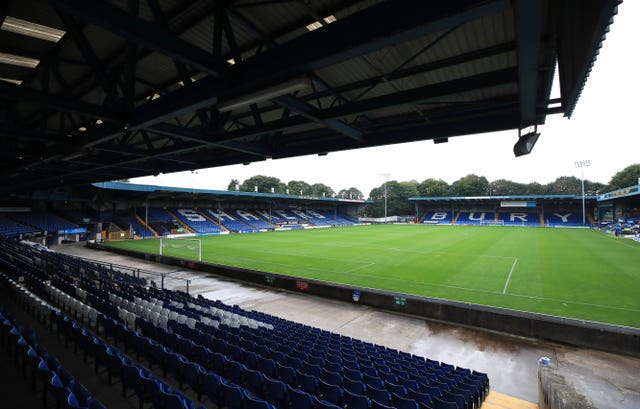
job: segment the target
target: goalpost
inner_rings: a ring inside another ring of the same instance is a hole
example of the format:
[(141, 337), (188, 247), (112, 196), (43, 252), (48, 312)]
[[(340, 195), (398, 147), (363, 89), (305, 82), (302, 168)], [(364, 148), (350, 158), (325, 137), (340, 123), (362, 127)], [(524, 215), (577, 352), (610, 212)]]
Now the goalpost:
[(194, 257), (184, 257), (184, 255), (179, 256), (185, 258), (195, 258), (195, 254), (197, 254), (197, 260), (202, 262), (202, 247), (201, 240), (199, 239), (174, 238), (160, 237), (159, 254), (161, 255), (166, 254), (166, 250), (172, 249), (181, 250), (181, 253), (186, 252), (193, 252)]

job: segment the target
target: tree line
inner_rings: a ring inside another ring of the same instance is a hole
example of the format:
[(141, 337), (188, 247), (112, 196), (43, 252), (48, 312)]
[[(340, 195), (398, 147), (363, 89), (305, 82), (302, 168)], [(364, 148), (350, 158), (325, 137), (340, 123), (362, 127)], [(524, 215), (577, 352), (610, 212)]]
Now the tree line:
[(315, 183), (311, 184), (300, 180), (292, 180), (286, 183), (275, 177), (260, 175), (256, 175), (241, 182), (236, 179), (232, 179), (228, 186), (228, 191), (238, 191), (295, 195), (319, 197), (336, 197), (350, 199), (365, 199), (363, 194), (357, 187), (351, 187), (339, 190), (337, 193), (329, 186), (322, 183)]
[[(369, 196), (373, 203), (363, 210), (368, 217), (384, 217), (384, 198), (386, 189), (388, 215), (412, 215), (415, 211), (413, 203), (408, 201), (408, 197), (441, 197), (445, 196), (454, 197), (483, 196), (554, 195), (582, 195), (582, 180), (573, 176), (562, 176), (547, 184), (541, 184), (537, 182), (525, 183), (516, 182), (506, 179), (500, 179), (489, 182), (486, 177), (470, 174), (448, 184), (445, 180), (430, 178), (421, 182), (413, 181), (389, 181), (372, 190)], [(640, 163), (629, 166), (618, 172), (612, 177), (608, 184), (584, 180), (585, 195), (595, 195), (639, 184), (640, 172)]]
[[(469, 174), (450, 184), (441, 179), (429, 178), (421, 182), (415, 181), (388, 181), (371, 190), (367, 199), (374, 201), (363, 212), (372, 217), (380, 217), (384, 215), (384, 199), (386, 190), (388, 215), (412, 215), (415, 211), (412, 203), (406, 200), (410, 197), (475, 196), (557, 195), (581, 195), (581, 180), (573, 176), (561, 176), (549, 183), (543, 184), (536, 182), (522, 183), (504, 179), (489, 181), (486, 177), (473, 174)], [(365, 199), (363, 193), (356, 187), (347, 188), (336, 192), (330, 187), (322, 183), (310, 184), (304, 181), (294, 180), (285, 183), (274, 177), (258, 175), (241, 182), (235, 178), (228, 184), (228, 190), (237, 190), (251, 192), (272, 193), (320, 197), (337, 197), (351, 199)], [(633, 164), (616, 173), (607, 184), (584, 179), (585, 195), (593, 195), (637, 185), (640, 177), (640, 164)]]

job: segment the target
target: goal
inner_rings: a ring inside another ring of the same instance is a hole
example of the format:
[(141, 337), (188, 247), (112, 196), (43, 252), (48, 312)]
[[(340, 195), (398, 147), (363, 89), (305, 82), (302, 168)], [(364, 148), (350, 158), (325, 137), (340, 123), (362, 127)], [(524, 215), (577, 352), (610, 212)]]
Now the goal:
[(500, 219), (496, 220), (481, 220), (480, 223), (482, 225), (502, 226), (504, 226), (504, 220)]
[(160, 238), (159, 253), (161, 255), (165, 255), (191, 259), (197, 259), (198, 261), (202, 261), (202, 245), (200, 239), (171, 238), (162, 237)]

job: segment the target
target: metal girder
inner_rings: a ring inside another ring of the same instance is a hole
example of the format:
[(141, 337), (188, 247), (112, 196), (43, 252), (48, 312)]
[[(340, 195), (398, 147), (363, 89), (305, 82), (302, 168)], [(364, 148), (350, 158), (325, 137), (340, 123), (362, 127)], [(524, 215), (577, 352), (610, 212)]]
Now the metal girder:
[(76, 22), (74, 18), (64, 13), (60, 12), (58, 14), (66, 27), (68, 33), (73, 39), (85, 60), (91, 68), (100, 85), (108, 95), (116, 96), (117, 92), (115, 84), (108, 76), (101, 61), (99, 59), (90, 43), (84, 34), (80, 25)]
[[(157, 0), (146, 0), (151, 10), (157, 25), (164, 30), (168, 30), (169, 25), (168, 21), (161, 8)], [(184, 64), (174, 59), (173, 61), (180, 78), (183, 84), (187, 84), (192, 82), (191, 76), (190, 76), (188, 71)], [(201, 109), (196, 112), (198, 112), (198, 117), (201, 123), (208, 123), (208, 118), (205, 112)], [(133, 95), (132, 98), (133, 101)]]
[(272, 100), (281, 106), (297, 113), (308, 119), (321, 124), (359, 142), (364, 142), (363, 132), (356, 128), (337, 119), (331, 118), (323, 120), (317, 116), (319, 110), (310, 104), (292, 96), (286, 95), (272, 99)]
[(364, 113), (392, 107), (410, 104), (417, 104), (438, 97), (445, 95), (451, 95), (457, 93), (502, 85), (517, 81), (517, 72), (515, 68), (509, 68), (463, 78), (430, 85), (396, 93), (354, 102), (325, 110), (320, 115), (321, 118), (330, 117), (330, 118), (341, 117)]
[(132, 42), (136, 43), (143, 47), (148, 48), (214, 76), (219, 77), (223, 76), (227, 69), (227, 65), (224, 61), (185, 41), (167, 31), (161, 30), (145, 21), (135, 17), (113, 5), (100, 0), (96, 0), (88, 2), (84, 0), (49, 0), (55, 7), (79, 18), (87, 22), (101, 27)]
[(118, 114), (111, 112), (103, 107), (91, 104), (74, 99), (64, 98), (60, 96), (48, 94), (22, 85), (18, 86), (4, 81), (0, 81), (0, 98), (18, 101), (25, 101), (56, 109), (60, 111), (74, 113), (97, 119), (116, 121), (120, 121), (123, 119)]
[[(517, 68), (511, 68), (435, 84), (361, 101), (353, 102), (340, 106), (316, 111), (315, 116), (324, 121), (385, 109), (389, 107), (419, 103), (443, 96), (517, 82)], [(287, 119), (278, 120), (269, 122), (260, 127), (251, 127), (223, 133), (211, 134), (205, 134), (199, 137), (201, 141), (219, 142), (225, 140), (254, 136), (266, 133), (279, 131), (304, 125), (308, 123), (307, 119), (298, 116)]]
[(39, 131), (37, 131), (32, 128), (28, 128), (21, 126), (17, 126), (4, 123), (0, 128), (0, 136), (6, 138), (13, 140), (16, 139), (18, 140), (23, 139), (37, 140), (49, 142), (54, 141), (59, 141), (63, 139), (63, 136), (56, 134)]
[(267, 156), (267, 152), (263, 150), (255, 148), (254, 146), (235, 141), (213, 142), (202, 138), (202, 135), (199, 131), (186, 128), (165, 123), (162, 123), (148, 128), (148, 131), (167, 136), (176, 137), (185, 140), (198, 142), (199, 143), (205, 145), (227, 149), (258, 156), (263, 158)]
[[(147, 158), (156, 151), (148, 152), (130, 147), (123, 147), (117, 146), (111, 145), (113, 146), (102, 146), (94, 148), (95, 150), (100, 151), (112, 153), (116, 153), (121, 155), (134, 156), (140, 158)], [(167, 155), (163, 156), (163, 160), (170, 161), (187, 165), (194, 166), (199, 166), (200, 164), (195, 162), (174, 158)]]
[(484, 1), (472, 0), (452, 0), (444, 2), (426, 2), (422, 0), (395, 0), (380, 3), (292, 40), (282, 47), (274, 48), (245, 61), (231, 70), (231, 75), (236, 79), (260, 78), (265, 81), (275, 81), (317, 69), (368, 53), (409, 41), (418, 37), (450, 28), (481, 17), (497, 13), (509, 9), (511, 3), (507, 0)]
[(518, 77), (521, 111), (521, 123), (520, 127), (524, 127), (532, 125), (536, 122), (536, 109), (537, 87), (540, 53), (542, 7), (540, 0), (517, 0), (516, 6), (517, 47), (518, 67)]
[[(434, 124), (430, 123), (423, 123), (419, 125), (402, 129), (394, 129), (368, 134), (365, 146), (370, 147), (417, 141), (443, 137), (451, 137), (475, 133), (491, 132), (512, 129), (518, 126), (519, 120), (517, 108), (509, 113), (503, 113), (449, 123)], [(353, 140), (344, 138), (328, 141), (324, 138), (312, 134), (308, 136), (310, 142), (301, 144), (300, 140), (306, 138), (302, 135), (288, 141), (282, 141), (278, 145), (278, 149), (273, 152), (273, 159), (313, 154), (323, 152), (330, 152), (362, 148), (362, 145)]]
[[(513, 51), (516, 49), (516, 42), (508, 42), (473, 51), (451, 57), (410, 67), (388, 74), (383, 75), (390, 81), (410, 77), (415, 75), (422, 74), (454, 65), (461, 64)], [(380, 81), (382, 76), (375, 76), (370, 78), (315, 92), (300, 98), (307, 101), (332, 95), (334, 91), (339, 94), (340, 93), (352, 91), (371, 86)], [(263, 107), (260, 111), (267, 111), (275, 109), (276, 104)], [(242, 118), (248, 114), (241, 114), (233, 118)]]

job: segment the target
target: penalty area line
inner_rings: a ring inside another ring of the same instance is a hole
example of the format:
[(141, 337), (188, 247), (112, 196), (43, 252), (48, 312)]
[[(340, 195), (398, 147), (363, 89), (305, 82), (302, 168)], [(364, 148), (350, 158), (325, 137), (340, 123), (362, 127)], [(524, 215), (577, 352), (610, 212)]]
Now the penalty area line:
[(516, 257), (513, 263), (507, 278), (503, 289), (502, 294), (506, 294), (506, 291), (511, 278), (513, 272), (516, 265), (518, 261), (518, 258)]

